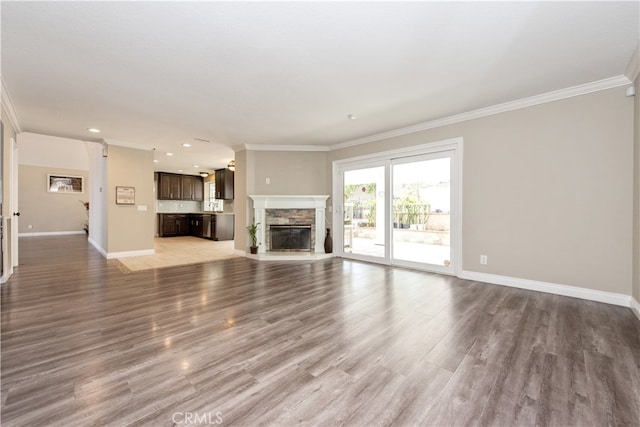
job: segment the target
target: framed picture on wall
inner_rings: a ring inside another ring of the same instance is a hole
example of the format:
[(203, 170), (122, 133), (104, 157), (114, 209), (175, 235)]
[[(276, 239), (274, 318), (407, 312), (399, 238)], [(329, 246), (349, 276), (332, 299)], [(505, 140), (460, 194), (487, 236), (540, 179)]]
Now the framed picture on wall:
[(135, 204), (135, 187), (116, 186), (116, 204), (132, 205)]
[(80, 194), (84, 193), (84, 177), (78, 176), (47, 174), (47, 191), (53, 193), (63, 193)]

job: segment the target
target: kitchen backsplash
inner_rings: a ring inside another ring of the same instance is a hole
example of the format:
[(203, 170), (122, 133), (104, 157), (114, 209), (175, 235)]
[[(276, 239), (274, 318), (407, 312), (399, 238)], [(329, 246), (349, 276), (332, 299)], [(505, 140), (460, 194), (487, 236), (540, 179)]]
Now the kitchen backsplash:
[[(158, 200), (156, 211), (158, 213), (196, 213), (205, 212), (204, 204), (208, 202), (188, 201)], [(234, 207), (233, 200), (223, 200), (223, 213), (234, 213)]]
[(160, 213), (198, 213), (203, 211), (203, 202), (193, 201), (185, 201), (163, 200), (157, 200), (157, 212)]
[(226, 213), (234, 213), (234, 200), (224, 200), (223, 212)]

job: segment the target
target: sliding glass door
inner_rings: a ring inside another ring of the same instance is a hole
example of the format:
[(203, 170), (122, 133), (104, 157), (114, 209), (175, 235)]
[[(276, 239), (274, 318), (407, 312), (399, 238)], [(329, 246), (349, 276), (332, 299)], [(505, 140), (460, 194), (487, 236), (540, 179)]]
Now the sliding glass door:
[(375, 167), (360, 168), (344, 171), (343, 196), (344, 203), (343, 240), (345, 253), (368, 257), (385, 258), (385, 232), (386, 228), (385, 213), (385, 166), (377, 166)]
[(335, 237), (342, 243), (337, 252), (340, 256), (451, 274), (456, 274), (460, 267), (461, 249), (460, 175), (462, 140), (427, 146), (420, 150), (395, 151), (372, 160), (335, 162), (335, 203), (334, 228), (337, 232)]
[(451, 157), (449, 153), (439, 153), (432, 155), (397, 159), (392, 162), (393, 204), (392, 249), (392, 259), (397, 264), (418, 264), (448, 268), (451, 264), (451, 173)]

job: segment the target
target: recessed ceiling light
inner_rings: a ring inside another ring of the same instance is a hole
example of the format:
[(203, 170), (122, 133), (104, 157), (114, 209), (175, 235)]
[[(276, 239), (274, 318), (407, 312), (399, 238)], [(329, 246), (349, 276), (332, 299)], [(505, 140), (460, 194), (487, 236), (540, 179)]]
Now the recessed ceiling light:
[(160, 161), (156, 159), (153, 160), (154, 163), (158, 163)]
[(183, 170), (181, 169), (179, 169), (178, 172), (183, 172)]
[(94, 133), (100, 133), (101, 131), (99, 129), (95, 128), (87, 128), (88, 131)]
[(191, 147), (191, 144), (187, 143), (183, 143), (182, 146), (185, 147)]
[(198, 168), (200, 166), (196, 165), (193, 165), (194, 168)]
[(354, 115), (352, 114), (348, 114), (350, 115), (347, 115), (347, 118), (350, 120), (355, 120), (358, 118)]
[(173, 156), (173, 153), (169, 152), (166, 152), (165, 155), (168, 156)]

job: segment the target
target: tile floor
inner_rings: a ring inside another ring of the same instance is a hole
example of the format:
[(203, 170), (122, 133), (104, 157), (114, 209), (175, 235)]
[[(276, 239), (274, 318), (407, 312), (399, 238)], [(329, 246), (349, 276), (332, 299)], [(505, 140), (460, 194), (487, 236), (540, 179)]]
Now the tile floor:
[(179, 236), (181, 237), (155, 238), (154, 244), (155, 254), (143, 256), (120, 258), (114, 260), (117, 266), (124, 272), (135, 271), (199, 263), (208, 261), (229, 259), (238, 256), (233, 254), (234, 248), (234, 241), (215, 241), (189, 236)]

